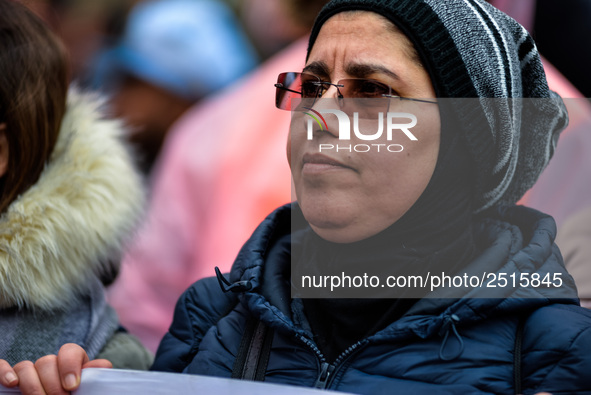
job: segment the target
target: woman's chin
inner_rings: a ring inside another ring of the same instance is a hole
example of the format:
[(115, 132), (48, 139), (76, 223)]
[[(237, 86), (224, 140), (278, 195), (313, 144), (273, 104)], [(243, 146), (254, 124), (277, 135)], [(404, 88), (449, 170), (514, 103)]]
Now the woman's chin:
[(359, 241), (369, 237), (376, 233), (358, 224), (354, 221), (344, 222), (342, 216), (337, 221), (337, 217), (333, 222), (329, 220), (324, 216), (321, 221), (315, 221), (314, 218), (308, 221), (311, 227), (316, 234), (325, 240), (336, 243), (351, 243)]
[(347, 230), (335, 228), (320, 228), (315, 226), (311, 224), (311, 227), (318, 236), (327, 241), (335, 243), (351, 243), (360, 240), (360, 239)]
[(343, 216), (343, 211), (332, 207), (324, 209), (317, 205), (308, 210), (303, 207), (301, 208), (307, 221), (316, 234), (328, 241), (340, 243), (350, 242), (351, 237), (348, 235), (351, 231), (351, 225), (353, 221)]
[(336, 201), (331, 204), (323, 204), (322, 199), (313, 199), (299, 203), (306, 220), (317, 235), (328, 241), (338, 243), (350, 243), (362, 240), (372, 236), (381, 231), (392, 223), (382, 216), (375, 218), (367, 213), (367, 210), (357, 210), (358, 206), (345, 204), (339, 205)]

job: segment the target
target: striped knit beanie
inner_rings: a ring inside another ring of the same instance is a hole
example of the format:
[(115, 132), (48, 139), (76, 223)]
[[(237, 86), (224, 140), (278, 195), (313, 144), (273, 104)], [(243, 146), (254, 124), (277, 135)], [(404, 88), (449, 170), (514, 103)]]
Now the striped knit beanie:
[(568, 116), (561, 98), (548, 88), (542, 64), (534, 42), (526, 30), (513, 19), (482, 0), (332, 0), (324, 7), (317, 17), (310, 36), (308, 55), (322, 26), (332, 16), (343, 11), (362, 10), (378, 13), (394, 23), (413, 43), (430, 76), (438, 98), (493, 98), (494, 106), (488, 100), (451, 100), (452, 111), (460, 121), (462, 132), (477, 170), (475, 193), (476, 212), (501, 204), (514, 204), (535, 182), (553, 154), (559, 134), (568, 124)]

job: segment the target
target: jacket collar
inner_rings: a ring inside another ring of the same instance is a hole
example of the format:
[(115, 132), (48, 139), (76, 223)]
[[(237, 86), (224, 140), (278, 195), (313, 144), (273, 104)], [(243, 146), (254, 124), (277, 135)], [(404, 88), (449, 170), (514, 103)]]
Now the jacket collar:
[(86, 293), (97, 276), (112, 268), (122, 248), (123, 241), (128, 237), (141, 213), (144, 199), (142, 182), (134, 168), (130, 154), (121, 141), (125, 135), (121, 121), (104, 119), (103, 101), (94, 96), (71, 89), (68, 95), (67, 109), (53, 153), (37, 183), (16, 199), (0, 217), (0, 309), (14, 306), (45, 309), (64, 308), (80, 293)]

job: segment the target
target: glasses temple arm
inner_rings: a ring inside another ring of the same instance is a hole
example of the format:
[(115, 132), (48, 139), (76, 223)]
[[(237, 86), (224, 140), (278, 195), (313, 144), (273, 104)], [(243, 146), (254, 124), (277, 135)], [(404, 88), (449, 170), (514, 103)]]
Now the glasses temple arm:
[(438, 102), (436, 101), (432, 101), (419, 99), (403, 97), (396, 95), (388, 95), (384, 94), (383, 97), (393, 98), (397, 98), (400, 100), (405, 100), (421, 102), (426, 103), (434, 104), (438, 104)]
[(293, 93), (300, 94), (301, 94), (301, 92), (290, 89), (286, 87), (281, 83), (278, 83), (274, 84), (275, 87), (280, 89), (288, 91)]

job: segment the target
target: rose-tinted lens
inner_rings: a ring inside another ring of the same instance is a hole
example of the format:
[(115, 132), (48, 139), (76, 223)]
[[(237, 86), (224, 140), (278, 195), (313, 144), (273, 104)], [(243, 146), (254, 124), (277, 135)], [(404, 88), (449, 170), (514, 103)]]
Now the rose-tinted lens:
[(291, 99), (295, 97), (297, 98), (301, 97), (300, 91), (301, 85), (301, 73), (289, 72), (279, 74), (276, 86), (276, 108), (291, 111)]

